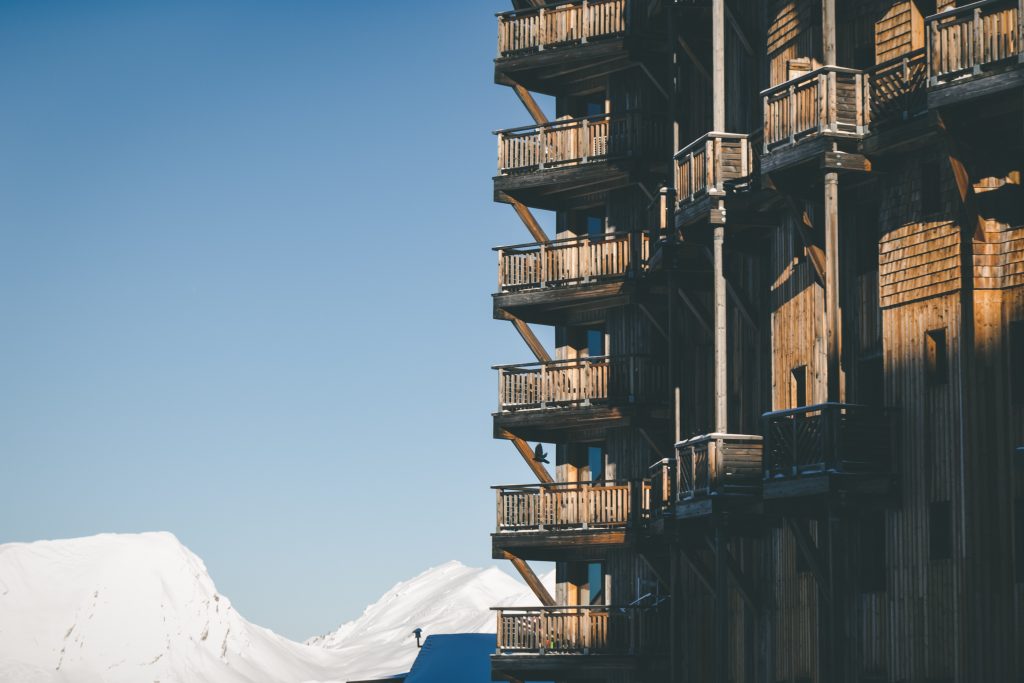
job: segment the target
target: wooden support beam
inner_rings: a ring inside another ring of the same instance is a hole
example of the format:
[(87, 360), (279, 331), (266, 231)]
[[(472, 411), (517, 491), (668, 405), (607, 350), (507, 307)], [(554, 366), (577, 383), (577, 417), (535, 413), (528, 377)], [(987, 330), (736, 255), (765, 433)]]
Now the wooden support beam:
[(644, 63), (639, 63), (640, 67), (655, 87), (663, 96), (667, 100), (671, 98), (665, 89), (657, 80)]
[(741, 44), (749, 55), (753, 56), (754, 52), (751, 43), (747, 38), (745, 33), (727, 4), (725, 6), (725, 14), (732, 28)]
[(804, 527), (802, 522), (798, 523), (788, 516), (785, 520), (787, 526), (796, 539), (798, 549), (811, 569), (812, 573), (815, 577), (819, 590), (819, 594), (827, 601), (830, 596), (829, 584), (825, 569), (825, 564), (821, 558), (808, 529)]
[(705, 587), (711, 595), (715, 595), (716, 591), (713, 578), (707, 567), (694, 552), (685, 548), (680, 548), (680, 555), (690, 566), (699, 580)]
[(822, 32), (824, 65), (829, 66), (836, 66), (836, 19), (835, 0), (822, 0), (821, 4), (822, 12)]
[(865, 155), (838, 151), (826, 151), (822, 158), (821, 168), (825, 170), (846, 171), (862, 172), (864, 173), (871, 172), (872, 168), (871, 162)]
[(827, 332), (826, 346), (827, 364), (827, 401), (838, 402), (842, 400), (841, 389), (841, 314), (839, 304), (839, 266), (840, 262), (839, 245), (839, 202), (838, 172), (827, 172), (824, 177), (825, 196), (824, 201), (825, 223), (825, 312)]
[(725, 11), (724, 0), (712, 0), (712, 63), (713, 131), (726, 131), (725, 97)]
[(652, 437), (651, 437), (646, 428), (640, 426), (639, 431), (642, 437), (648, 444), (659, 458), (671, 457), (663, 451)]
[(645, 304), (639, 304), (639, 309), (649, 321), (658, 333), (667, 340), (669, 336)]
[(543, 229), (537, 221), (528, 207), (510, 195), (504, 194), (501, 197), (510, 204), (516, 212), (536, 242), (546, 242), (550, 241)]
[(553, 483), (554, 479), (545, 467), (543, 463), (537, 462), (534, 457), (534, 452), (526, 441), (506, 431), (505, 435), (513, 444), (541, 483)]
[(555, 601), (546, 588), (526, 561), (506, 551), (502, 551), (504, 558), (509, 560), (520, 574), (528, 585), (544, 606), (551, 606), (555, 605)]
[(510, 321), (539, 362), (550, 362), (551, 358), (541, 343), (527, 323), (516, 317), (510, 316)]
[(710, 335), (712, 332), (712, 326), (708, 314), (702, 309), (686, 294), (682, 288), (677, 288), (677, 293), (680, 298), (687, 307), (694, 315), (703, 329)]
[[(754, 582), (746, 576), (735, 557), (726, 547), (724, 550), (724, 559), (729, 576), (735, 584), (740, 595), (752, 610), (758, 611), (757, 591)], [(713, 552), (715, 552), (715, 547), (710, 538), (705, 537), (709, 548)]]
[(671, 579), (671, 568), (669, 568), (669, 575), (666, 576), (665, 568), (659, 569), (652, 560), (648, 558), (642, 551), (638, 556), (656, 578), (660, 584), (664, 586), (667, 592), (671, 595), (672, 591), (671, 583), (669, 583)]
[[(752, 312), (756, 308), (735, 287), (732, 283), (725, 279), (726, 292), (745, 320), (755, 330), (759, 329), (759, 325)], [(714, 264), (713, 250), (705, 248), (704, 252), (710, 263)]]
[(814, 242), (812, 237), (816, 231), (814, 224), (805, 208), (799, 205), (792, 196), (779, 190), (769, 174), (763, 174), (762, 181), (766, 187), (779, 193), (790, 212), (797, 221), (797, 230), (812, 266), (820, 283), (825, 284), (825, 260), (824, 251)]
[(715, 573), (716, 589), (713, 626), (714, 679), (716, 683), (728, 683), (728, 668), (729, 660), (728, 656), (729, 624), (729, 607), (728, 574), (725, 557), (726, 553), (726, 544), (725, 531), (721, 526), (717, 526), (714, 531), (713, 549), (715, 561)]
[(714, 415), (715, 432), (728, 433), (728, 369), (726, 280), (724, 273), (723, 251), (725, 227), (717, 224), (714, 228), (713, 244), (714, 252), (713, 256), (714, 330)]
[(694, 65), (700, 75), (704, 77), (708, 82), (712, 81), (712, 77), (710, 73), (700, 61), (695, 53), (681, 36), (677, 36), (677, 42)]
[(961, 204), (964, 225), (974, 225), (974, 238), (980, 241), (985, 241), (985, 221), (978, 213), (976, 206), (976, 196), (970, 176), (963, 158), (964, 152), (963, 148), (949, 130), (941, 113), (936, 115), (936, 124), (946, 146), (948, 160), (953, 174)]
[(513, 83), (513, 89), (531, 116), (538, 125), (547, 124), (549, 121), (532, 95), (532, 93), (519, 83)]

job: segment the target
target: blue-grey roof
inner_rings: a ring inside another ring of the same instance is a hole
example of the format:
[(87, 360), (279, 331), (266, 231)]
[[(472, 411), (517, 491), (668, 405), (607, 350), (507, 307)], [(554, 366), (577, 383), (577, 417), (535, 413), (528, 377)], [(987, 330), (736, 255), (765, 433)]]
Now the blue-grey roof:
[(495, 651), (497, 637), (493, 634), (447, 634), (428, 636), (423, 645), (404, 683), (491, 683), (490, 657)]

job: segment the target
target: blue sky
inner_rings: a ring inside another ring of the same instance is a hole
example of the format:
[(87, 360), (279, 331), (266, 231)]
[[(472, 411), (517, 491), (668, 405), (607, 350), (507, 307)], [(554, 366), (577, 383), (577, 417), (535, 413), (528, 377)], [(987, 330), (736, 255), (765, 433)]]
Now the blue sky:
[(190, 1), (59, 2), (7, 0), (0, 4), (0, 478), (0, 542), (79, 536), (108, 531), (170, 530), (204, 559), (219, 588), (246, 617), (296, 639), (322, 632), (353, 616), (395, 582), (448, 559), (488, 565), (494, 484), (528, 482), (530, 474), (509, 444), (490, 439), (490, 414), (496, 402), (494, 363), (528, 361), (529, 353), (509, 324), (490, 320), (490, 294), (495, 284), (494, 244), (530, 241), (511, 208), (491, 203), (496, 128), (527, 124), (530, 119), (511, 91), (492, 84), (498, 2)]

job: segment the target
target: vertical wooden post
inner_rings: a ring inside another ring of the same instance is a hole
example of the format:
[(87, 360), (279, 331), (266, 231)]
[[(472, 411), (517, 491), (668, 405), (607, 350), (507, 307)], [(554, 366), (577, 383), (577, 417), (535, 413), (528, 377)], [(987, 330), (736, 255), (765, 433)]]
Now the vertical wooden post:
[(823, 59), (826, 66), (836, 66), (836, 23), (835, 0), (822, 0), (822, 27), (823, 49)]
[(681, 633), (679, 622), (683, 612), (680, 608), (681, 594), (679, 587), (679, 555), (674, 543), (670, 543), (669, 548), (670, 567), (669, 572), (669, 584), (668, 588), (670, 597), (669, 610), (669, 650), (670, 656), (668, 680), (673, 682), (682, 680), (680, 661), (683, 644), (680, 637)]
[(712, 60), (713, 77), (712, 81), (713, 89), (713, 130), (719, 132), (724, 132), (726, 128), (725, 93), (725, 9), (724, 0), (712, 0)]
[(826, 244), (825, 299), (827, 334), (827, 401), (836, 402), (841, 401), (840, 388), (840, 373), (841, 323), (839, 305), (839, 239), (838, 235), (839, 209), (838, 205), (839, 199), (838, 173), (833, 171), (825, 174), (825, 240)]
[[(724, 271), (724, 244), (725, 228), (724, 223), (714, 225), (713, 245), (714, 337), (714, 352), (715, 432), (727, 433), (728, 404), (727, 397), (727, 318), (726, 285)], [(724, 211), (723, 202), (719, 201), (720, 211)]]
[(725, 532), (722, 526), (722, 521), (718, 520), (714, 533), (715, 590), (714, 629), (714, 683), (728, 683), (728, 635), (729, 631), (728, 618), (728, 598), (729, 594), (726, 558)]

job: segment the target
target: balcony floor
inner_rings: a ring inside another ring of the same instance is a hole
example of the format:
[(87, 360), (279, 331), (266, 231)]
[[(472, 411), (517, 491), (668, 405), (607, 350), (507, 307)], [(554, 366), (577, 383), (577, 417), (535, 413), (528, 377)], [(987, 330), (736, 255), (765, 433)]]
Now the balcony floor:
[(829, 471), (802, 474), (798, 477), (772, 478), (764, 480), (763, 493), (766, 510), (788, 514), (818, 514), (818, 510), (836, 502), (843, 503), (858, 507), (876, 505), (887, 506), (898, 494), (898, 484), (894, 475), (863, 473), (852, 474)]
[(634, 183), (645, 170), (645, 165), (638, 159), (627, 157), (533, 170), (519, 171), (494, 177), (494, 201), (507, 202), (506, 194), (531, 207), (550, 210), (563, 210), (595, 206), (603, 202), (605, 193), (611, 190), (624, 188)]
[(637, 426), (659, 427), (671, 417), (667, 406), (656, 404), (632, 404), (620, 407), (594, 404), (588, 406), (520, 410), (493, 414), (493, 438), (507, 438), (508, 432), (528, 441), (539, 441), (548, 443), (583, 442), (603, 441), (609, 428)]
[(491, 656), (492, 680), (499, 681), (512, 679), (527, 680), (591, 681), (603, 679), (639, 670), (642, 666), (640, 657), (629, 655), (578, 654), (545, 654), (522, 653), (518, 654), (496, 654)]
[(929, 109), (934, 109), (967, 102), (983, 97), (1011, 90), (1018, 90), (1024, 87), (1024, 54), (1017, 60), (1011, 60), (993, 67), (984, 67), (979, 74), (967, 74), (949, 81), (941, 81), (930, 84), (927, 97)]
[(634, 303), (638, 298), (637, 282), (621, 279), (611, 279), (607, 281), (498, 293), (493, 295), (493, 314), (495, 319), (506, 319), (511, 315), (526, 322), (550, 325), (565, 325), (598, 323), (603, 321), (605, 312), (609, 309)]
[(600, 88), (608, 74), (628, 67), (632, 62), (623, 37), (593, 38), (589, 43), (529, 51), (495, 59), (494, 80), (496, 84), (510, 86), (517, 83), (534, 92), (550, 95), (580, 95)]
[(631, 543), (630, 532), (624, 527), (609, 528), (567, 529), (492, 533), (492, 558), (497, 559), (504, 559), (504, 552), (509, 552), (525, 560), (546, 561), (593, 561), (601, 559), (611, 550), (621, 549)]

